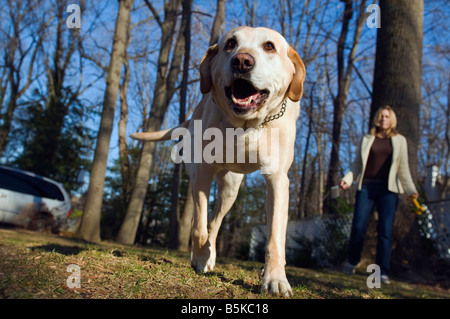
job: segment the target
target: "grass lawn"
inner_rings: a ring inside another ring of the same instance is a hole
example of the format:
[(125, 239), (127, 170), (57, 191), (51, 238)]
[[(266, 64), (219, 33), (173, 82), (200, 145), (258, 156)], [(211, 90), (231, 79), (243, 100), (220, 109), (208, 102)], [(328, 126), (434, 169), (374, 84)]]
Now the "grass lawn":
[[(91, 244), (76, 239), (15, 229), (0, 229), (0, 299), (229, 299), (280, 299), (280, 297), (260, 293), (262, 263), (223, 258), (219, 258), (214, 272), (205, 274), (196, 274), (190, 267), (189, 254), (163, 249), (122, 245), (106, 242), (99, 244)], [(294, 293), (293, 299), (450, 299), (450, 291), (435, 284), (416, 284), (393, 280), (391, 285), (384, 285), (380, 288), (367, 288), (366, 281), (368, 274), (361, 270), (352, 276), (347, 276), (338, 271), (329, 269), (312, 269), (293, 267), (286, 267), (287, 275)], [(68, 288), (67, 279), (73, 274), (67, 271), (70, 264), (79, 267), (81, 279), (79, 288)]]

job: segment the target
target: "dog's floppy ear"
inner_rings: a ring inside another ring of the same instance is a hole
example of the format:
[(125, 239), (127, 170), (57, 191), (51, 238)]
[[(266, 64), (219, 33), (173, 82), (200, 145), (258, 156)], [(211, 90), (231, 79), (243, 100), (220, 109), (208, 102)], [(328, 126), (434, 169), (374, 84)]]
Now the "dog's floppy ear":
[(216, 44), (208, 48), (206, 53), (202, 59), (200, 66), (200, 89), (202, 93), (202, 94), (206, 94), (210, 92), (212, 83), (211, 71), (210, 69), (211, 65), (211, 61), (218, 52), (218, 45)]
[(288, 96), (292, 101), (296, 102), (300, 100), (303, 94), (303, 84), (305, 77), (305, 67), (301, 59), (296, 50), (289, 46), (288, 52), (288, 56), (291, 60), (295, 67), (295, 72), (294, 74), (288, 90)]

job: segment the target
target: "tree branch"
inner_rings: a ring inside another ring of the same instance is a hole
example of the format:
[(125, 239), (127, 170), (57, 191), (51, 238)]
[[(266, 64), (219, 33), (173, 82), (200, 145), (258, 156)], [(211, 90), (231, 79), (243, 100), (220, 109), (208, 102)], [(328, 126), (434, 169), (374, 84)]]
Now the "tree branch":
[(152, 13), (153, 14), (155, 19), (160, 27), (162, 28), (163, 24), (162, 20), (161, 20), (159, 15), (155, 8), (152, 5), (149, 0), (144, 0), (145, 2), (145, 3)]

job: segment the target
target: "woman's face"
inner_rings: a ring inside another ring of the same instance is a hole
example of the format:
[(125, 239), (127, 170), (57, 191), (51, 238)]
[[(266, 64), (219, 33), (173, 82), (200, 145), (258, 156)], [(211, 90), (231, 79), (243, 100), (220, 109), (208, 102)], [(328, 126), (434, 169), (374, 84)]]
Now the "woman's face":
[(391, 116), (389, 110), (385, 109), (381, 111), (379, 122), (379, 128), (382, 130), (388, 130), (391, 126)]

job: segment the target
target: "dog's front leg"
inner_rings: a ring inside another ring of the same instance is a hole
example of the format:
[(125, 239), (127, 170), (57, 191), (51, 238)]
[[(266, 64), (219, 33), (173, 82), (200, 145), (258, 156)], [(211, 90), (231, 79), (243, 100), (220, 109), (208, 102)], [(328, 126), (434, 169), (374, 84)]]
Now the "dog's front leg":
[(262, 281), (262, 291), (274, 294), (281, 294), (285, 296), (292, 296), (292, 291), (290, 285), (286, 277), (285, 268), (285, 254), (286, 232), (288, 217), (289, 193), (289, 181), (286, 173), (279, 173), (271, 175), (265, 175), (267, 185), (266, 208), (267, 219), (268, 241), (266, 250), (265, 265)]
[(216, 203), (214, 210), (211, 216), (211, 221), (209, 225), (209, 232), (208, 243), (210, 251), (210, 258), (208, 259), (207, 266), (208, 270), (213, 270), (216, 258), (216, 242), (218, 233), (223, 219), (232, 206), (236, 199), (239, 191), (240, 185), (243, 179), (244, 175), (227, 171), (221, 171), (216, 176), (216, 180), (218, 188)]
[(209, 172), (204, 169), (203, 170), (196, 168), (195, 177), (191, 182), (194, 205), (194, 213), (192, 227), (192, 242), (191, 261), (191, 265), (196, 272), (205, 272), (209, 271), (208, 267), (208, 263), (211, 253), (210, 245), (208, 239), (208, 228), (207, 230), (208, 222), (208, 199), (213, 176), (213, 174), (209, 174)]

